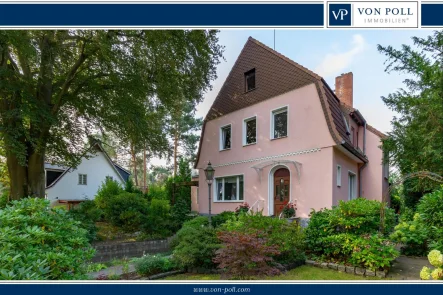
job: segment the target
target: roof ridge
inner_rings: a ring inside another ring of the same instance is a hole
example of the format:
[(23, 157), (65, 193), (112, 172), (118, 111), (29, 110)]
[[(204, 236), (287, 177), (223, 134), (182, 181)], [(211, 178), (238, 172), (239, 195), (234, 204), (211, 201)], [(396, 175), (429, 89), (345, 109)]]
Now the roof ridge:
[(322, 77), (317, 74), (309, 69), (296, 62), (277, 51), (273, 49), (261, 42), (254, 38), (250, 36), (248, 40), (253, 42), (272, 53), (277, 56), (281, 58), (291, 64), (302, 70), (308, 74), (321, 81)]

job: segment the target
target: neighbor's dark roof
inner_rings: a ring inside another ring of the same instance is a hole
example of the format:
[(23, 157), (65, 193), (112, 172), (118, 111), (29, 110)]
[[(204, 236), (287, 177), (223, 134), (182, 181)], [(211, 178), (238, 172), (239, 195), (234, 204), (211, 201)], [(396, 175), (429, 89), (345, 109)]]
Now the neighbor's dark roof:
[[(250, 36), (210, 109), (204, 121), (202, 129), (202, 135), (204, 134), (206, 122), (235, 111), (274, 97), (299, 88), (312, 84), (314, 84), (317, 90), (328, 127), (331, 135), (336, 144), (342, 145), (361, 160), (367, 163), (367, 158), (358, 150), (353, 147), (347, 132), (339, 100), (324, 79), (318, 75), (251, 37)], [(255, 68), (256, 89), (245, 93), (244, 77), (244, 73)], [(201, 136), (197, 159), (194, 167), (197, 168), (198, 161), (200, 154), (203, 136)]]

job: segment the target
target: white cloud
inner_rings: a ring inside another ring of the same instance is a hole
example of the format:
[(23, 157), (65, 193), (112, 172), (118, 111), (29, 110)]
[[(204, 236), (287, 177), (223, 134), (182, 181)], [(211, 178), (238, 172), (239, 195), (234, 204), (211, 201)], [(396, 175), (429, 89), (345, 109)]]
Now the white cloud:
[(364, 51), (366, 43), (362, 35), (358, 34), (354, 34), (352, 40), (351, 45), (351, 49), (345, 52), (328, 53), (320, 64), (316, 68), (315, 72), (319, 74), (325, 78), (335, 75), (341, 74), (343, 70), (347, 68), (352, 62), (357, 55)]

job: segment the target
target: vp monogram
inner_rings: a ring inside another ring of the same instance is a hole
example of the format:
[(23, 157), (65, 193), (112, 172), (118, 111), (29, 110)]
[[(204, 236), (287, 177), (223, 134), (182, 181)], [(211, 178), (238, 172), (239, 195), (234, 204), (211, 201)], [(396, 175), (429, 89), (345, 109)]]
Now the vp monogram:
[(335, 19), (338, 20), (340, 18), (343, 22), (344, 16), (348, 15), (348, 10), (346, 9), (339, 9), (338, 12), (332, 11), (332, 13)]

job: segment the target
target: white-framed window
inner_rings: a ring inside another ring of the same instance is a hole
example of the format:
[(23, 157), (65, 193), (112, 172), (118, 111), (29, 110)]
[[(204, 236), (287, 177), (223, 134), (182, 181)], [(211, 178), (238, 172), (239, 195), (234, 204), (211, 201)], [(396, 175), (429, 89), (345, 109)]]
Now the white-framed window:
[(257, 142), (257, 121), (255, 115), (254, 117), (248, 118), (243, 121), (243, 145), (247, 145), (254, 144)]
[(271, 139), (275, 139), (279, 138), (286, 137), (288, 133), (288, 107), (284, 107), (279, 109), (272, 111), (271, 126)]
[(339, 165), (337, 165), (337, 176), (336, 180), (338, 188), (339, 187), (341, 187), (341, 180), (342, 176), (341, 173), (342, 175), (341, 166)]
[(214, 201), (219, 202), (228, 202), (243, 201), (244, 197), (244, 190), (243, 175), (239, 175), (235, 176), (220, 177), (215, 179), (215, 188)]
[(81, 185), (87, 185), (87, 174), (78, 174), (78, 184)]
[(356, 199), (357, 191), (357, 185), (356, 178), (356, 174), (350, 171), (348, 173), (348, 196), (349, 200), (351, 200)]
[(231, 126), (230, 124), (220, 128), (220, 150), (226, 150), (231, 148)]

